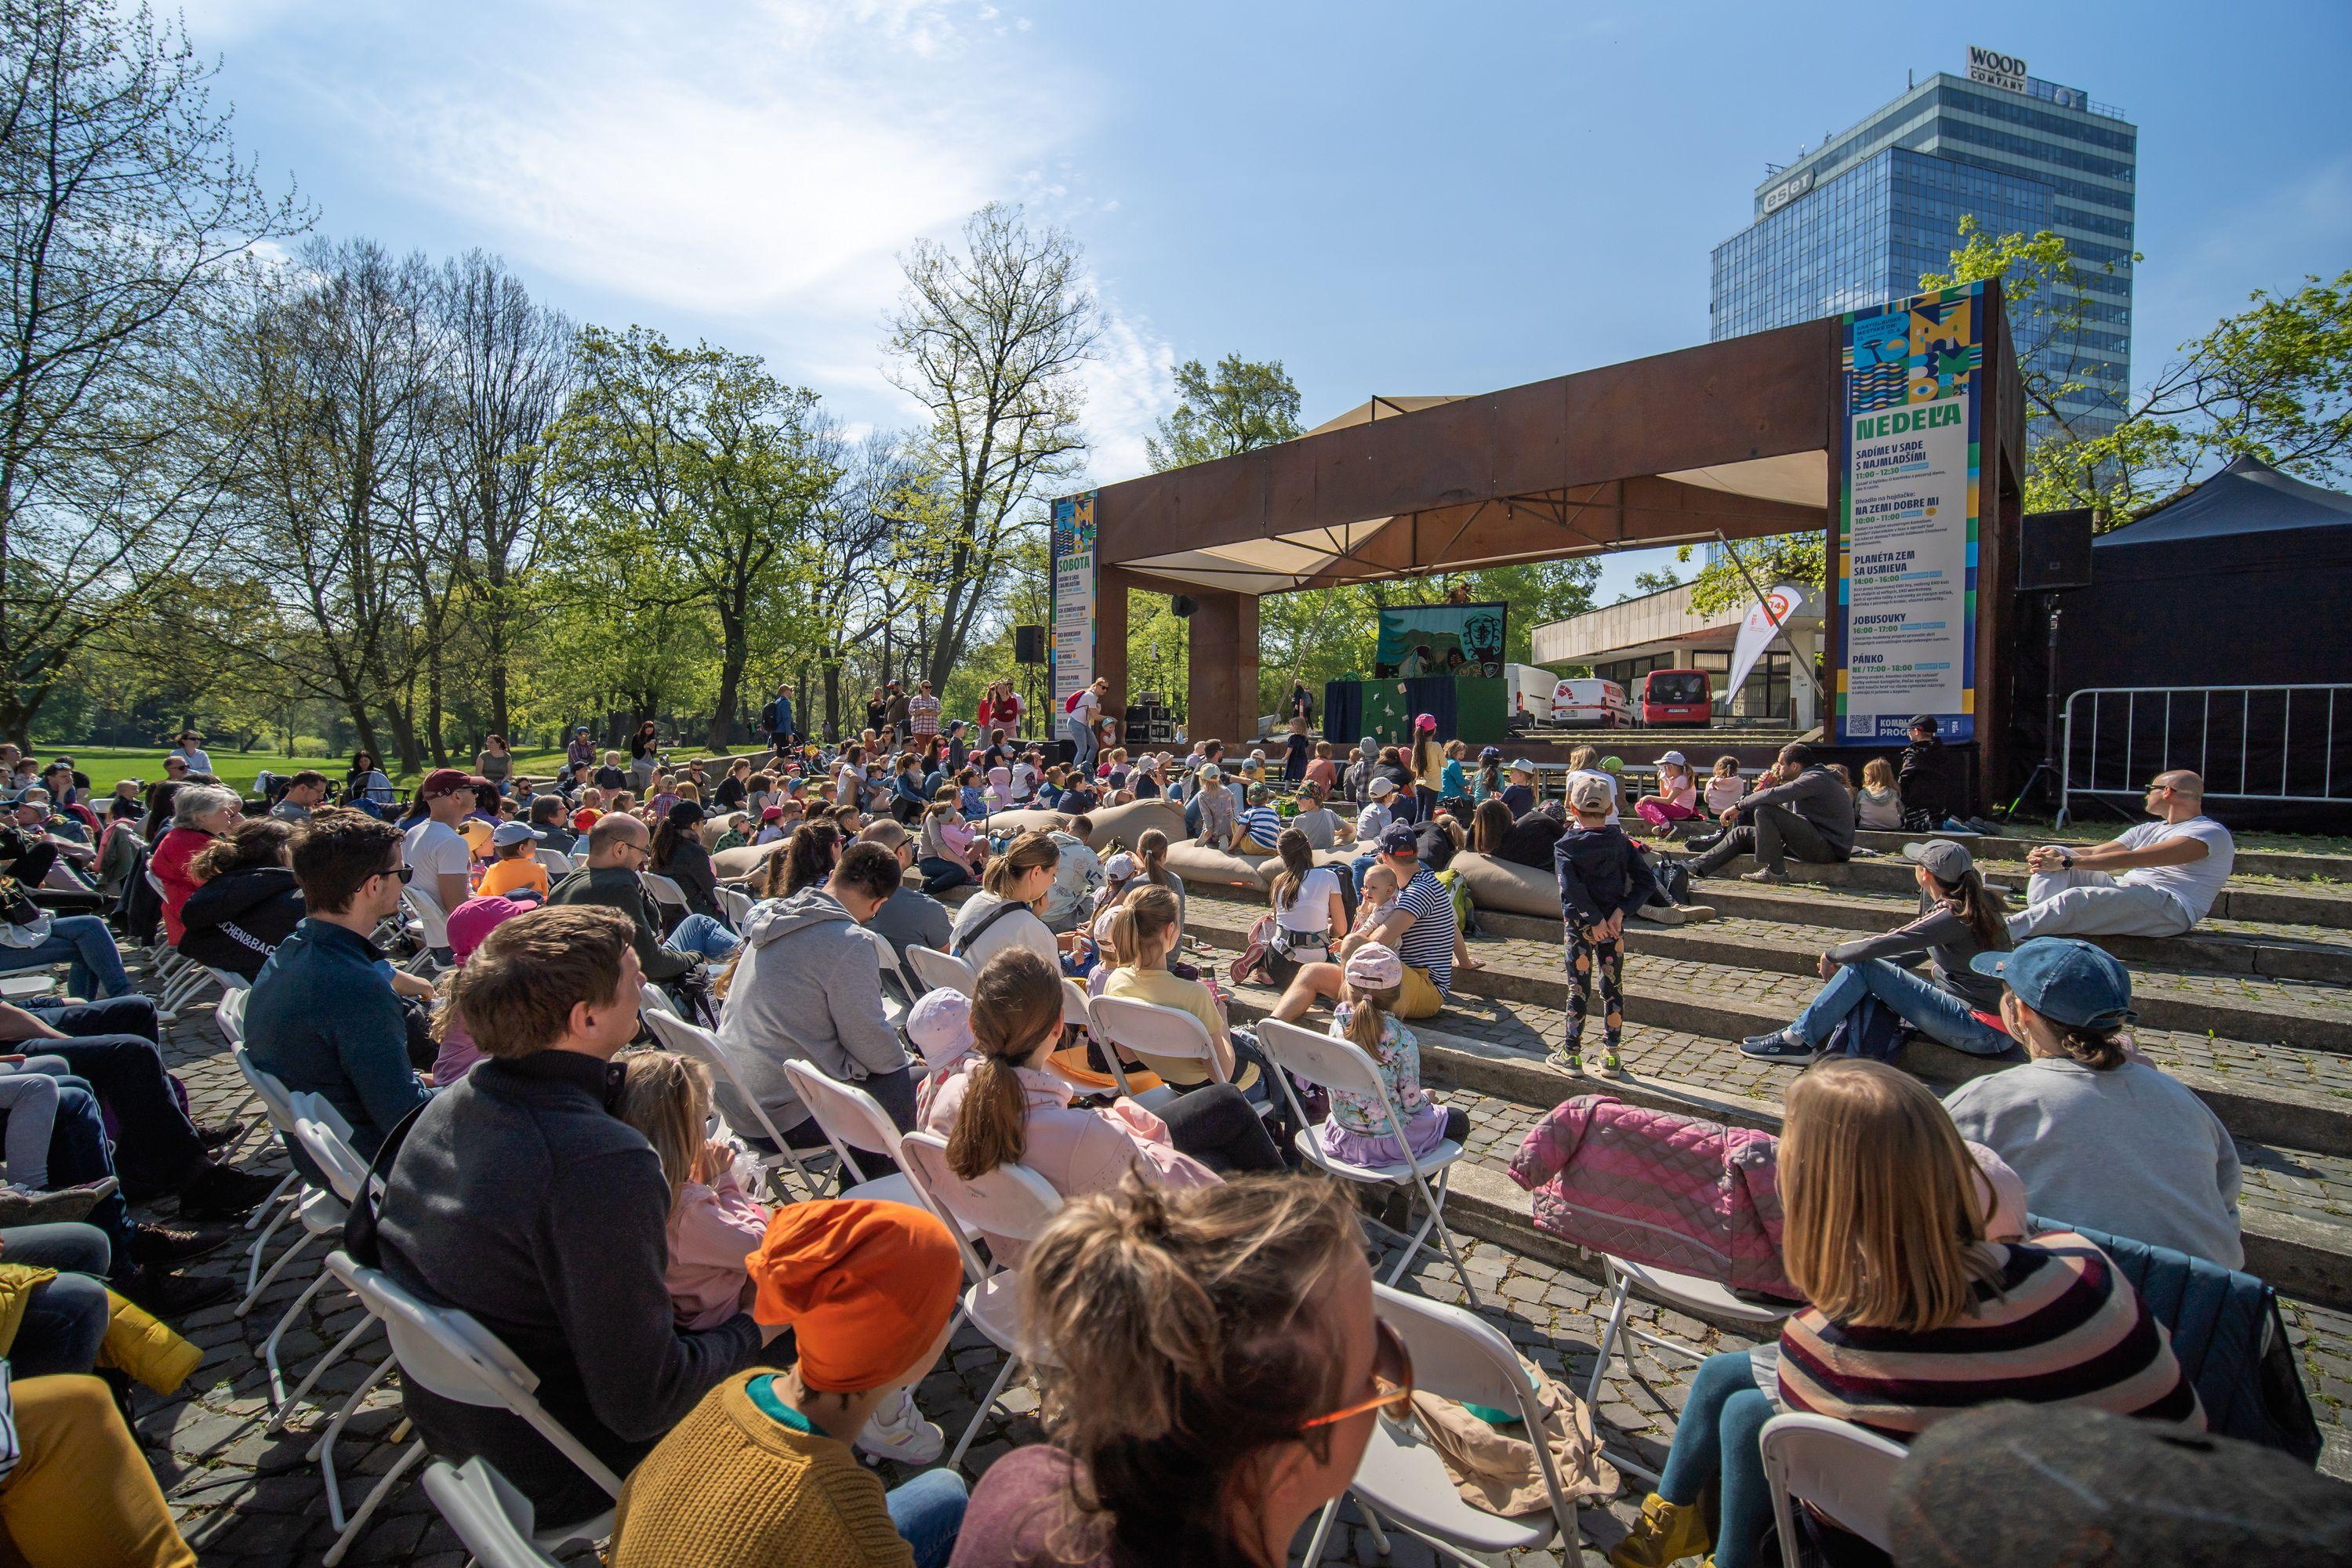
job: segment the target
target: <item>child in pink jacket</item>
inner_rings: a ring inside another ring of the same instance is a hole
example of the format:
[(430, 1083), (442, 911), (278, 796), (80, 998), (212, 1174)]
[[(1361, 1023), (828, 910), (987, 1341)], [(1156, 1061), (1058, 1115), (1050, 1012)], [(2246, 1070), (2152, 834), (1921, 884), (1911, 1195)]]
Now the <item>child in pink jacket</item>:
[(762, 1244), (772, 1212), (745, 1191), (737, 1168), (742, 1152), (731, 1143), (709, 1141), (706, 1135), (713, 1100), (709, 1068), (691, 1058), (668, 1052), (646, 1051), (625, 1057), (626, 1072), (618, 1107), (619, 1118), (644, 1134), (658, 1156), (673, 1198), (667, 1229), (669, 1260), (665, 1280), (679, 1328), (689, 1331), (713, 1330), (750, 1306), (753, 1292), (745, 1260)]

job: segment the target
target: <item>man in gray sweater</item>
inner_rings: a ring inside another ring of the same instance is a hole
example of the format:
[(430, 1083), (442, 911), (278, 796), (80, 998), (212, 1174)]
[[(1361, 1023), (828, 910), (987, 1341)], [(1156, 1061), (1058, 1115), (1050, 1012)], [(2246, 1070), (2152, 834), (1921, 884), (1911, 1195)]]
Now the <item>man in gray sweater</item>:
[(1759, 863), (1758, 869), (1744, 874), (1743, 880), (1775, 883), (1787, 882), (1786, 859), (1790, 856), (1809, 863), (1842, 863), (1851, 858), (1856, 823), (1853, 795), (1836, 775), (1813, 763), (1808, 747), (1793, 742), (1780, 752), (1772, 784), (1748, 795), (1721, 815), (1727, 828), (1718, 843), (1687, 862), (1692, 877), (1708, 877), (1735, 858), (1752, 849)]
[[(743, 946), (721, 1008), (718, 1038), (742, 1083), (785, 1140), (795, 1147), (816, 1147), (825, 1140), (782, 1069), (786, 1060), (805, 1060), (834, 1079), (855, 1084), (874, 1098), (902, 1131), (915, 1126), (914, 1076), (909, 1059), (885, 1011), (874, 939), (862, 928), (900, 886), (898, 858), (879, 844), (860, 841), (847, 846), (826, 883), (757, 907), (746, 923)], [(720, 1109), (738, 1130), (759, 1125), (728, 1083), (717, 1087)]]
[[(617, 1474), (625, 1475), (719, 1381), (751, 1363), (775, 1334), (741, 1313), (703, 1332), (678, 1330), (665, 1281), (671, 1191), (648, 1141), (609, 1111), (622, 1075), (613, 1058), (636, 1033), (642, 977), (626, 916), (605, 908), (546, 908), (516, 917), (495, 930), (453, 979), (451, 1000), (488, 1058), (417, 1112), (390, 1167), (380, 1215), (382, 1266), (396, 1283), (431, 1302), (469, 1313), (511, 1349), (539, 1379), (534, 1394), (551, 1415)], [(404, 1378), (404, 1410), (433, 1453), (457, 1461), (480, 1454), (531, 1500), (541, 1526), (583, 1521), (612, 1506), (604, 1491), (520, 1417), (502, 1408), (458, 1403)]]

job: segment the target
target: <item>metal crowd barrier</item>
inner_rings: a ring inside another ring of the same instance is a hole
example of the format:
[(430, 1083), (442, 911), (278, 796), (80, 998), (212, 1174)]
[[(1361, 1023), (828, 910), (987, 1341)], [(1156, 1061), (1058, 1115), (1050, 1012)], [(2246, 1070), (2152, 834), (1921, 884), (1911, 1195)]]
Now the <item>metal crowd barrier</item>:
[[(2058, 824), (2063, 826), (2070, 817), (2073, 796), (2138, 795), (2157, 773), (2186, 768), (2201, 775), (2207, 799), (2305, 802), (2352, 800), (2352, 684), (2294, 684), (2080, 689), (2067, 697), (2063, 725)], [(2347, 752), (2347, 788), (2336, 790), (2333, 762), (2339, 748)]]

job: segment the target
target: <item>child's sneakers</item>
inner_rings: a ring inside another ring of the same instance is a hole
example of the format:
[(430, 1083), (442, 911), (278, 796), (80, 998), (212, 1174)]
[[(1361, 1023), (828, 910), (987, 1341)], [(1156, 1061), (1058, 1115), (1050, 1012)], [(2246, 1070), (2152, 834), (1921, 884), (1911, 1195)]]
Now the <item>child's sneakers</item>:
[(1605, 1048), (1601, 1069), (1603, 1074), (1609, 1076), (1622, 1076), (1622, 1067), (1618, 1050), (1614, 1047)]
[(1575, 1045), (1562, 1045), (1550, 1047), (1548, 1058), (1549, 1065), (1573, 1074), (1581, 1075), (1584, 1070), (1580, 1047)]

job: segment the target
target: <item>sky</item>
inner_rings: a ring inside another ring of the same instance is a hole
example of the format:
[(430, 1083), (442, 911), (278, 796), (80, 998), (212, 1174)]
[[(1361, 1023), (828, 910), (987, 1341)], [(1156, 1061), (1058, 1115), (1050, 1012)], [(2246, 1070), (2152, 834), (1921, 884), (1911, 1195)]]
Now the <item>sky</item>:
[[(490, 4), (184, 0), (191, 40), (219, 59), (240, 147), (317, 204), (320, 232), (443, 256), (478, 247), (505, 256), (541, 298), (584, 321), (642, 325), (763, 355), (852, 426), (915, 425), (919, 410), (888, 381), (880, 349), (905, 248), (996, 199), (1070, 231), (1083, 247), (1105, 327), (1087, 380), (1091, 479), (1107, 483), (1144, 471), (1143, 437), (1173, 403), (1173, 366), (1229, 353), (1284, 362), (1313, 425), (1379, 394), (1478, 393), (1706, 341), (1710, 248), (1747, 224), (1758, 180), (1897, 95), (1909, 70), (1963, 72), (1971, 43), (2027, 58), (2033, 73), (2122, 107), (2140, 129), (2135, 379), (2260, 289), (2352, 266), (2352, 4), (2247, 1), (2223, 9), (2159, 0), (1975, 5), (1967, 18), (1927, 7), (1546, 3), (1155, 4), (1003, 0), (502, 0)], [(1606, 561), (1602, 602), (1627, 589), (1644, 555)]]

